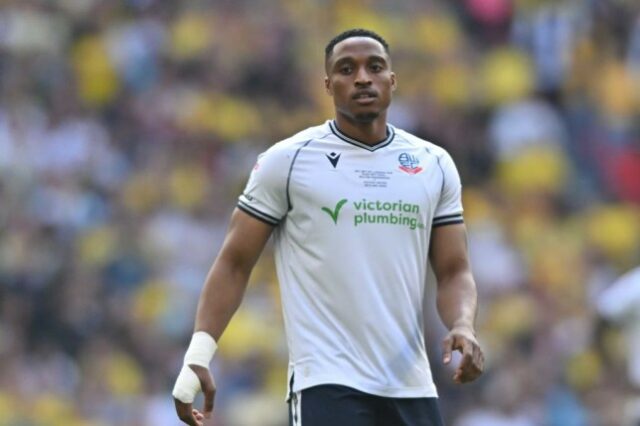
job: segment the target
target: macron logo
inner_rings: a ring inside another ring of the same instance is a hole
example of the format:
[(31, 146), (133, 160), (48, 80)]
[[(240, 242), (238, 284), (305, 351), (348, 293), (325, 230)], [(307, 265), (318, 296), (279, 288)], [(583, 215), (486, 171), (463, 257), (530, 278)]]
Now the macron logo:
[(341, 154), (338, 154), (334, 152), (329, 153), (331, 154), (326, 154), (326, 156), (333, 166), (335, 168), (336, 168)]

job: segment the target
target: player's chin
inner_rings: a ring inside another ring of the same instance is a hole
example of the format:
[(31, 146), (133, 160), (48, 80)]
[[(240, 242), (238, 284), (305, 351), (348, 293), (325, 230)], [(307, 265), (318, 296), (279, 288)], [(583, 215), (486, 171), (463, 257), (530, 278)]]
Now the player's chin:
[(375, 110), (371, 110), (367, 111), (357, 111), (353, 114), (356, 121), (362, 123), (370, 123), (376, 120), (380, 115), (379, 111)]

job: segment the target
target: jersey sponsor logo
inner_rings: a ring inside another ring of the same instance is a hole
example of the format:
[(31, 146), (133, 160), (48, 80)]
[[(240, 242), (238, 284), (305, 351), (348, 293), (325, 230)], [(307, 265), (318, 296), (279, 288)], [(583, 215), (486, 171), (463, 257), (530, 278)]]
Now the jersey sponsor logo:
[(418, 166), (420, 162), (416, 156), (404, 152), (399, 155), (398, 160), (400, 164), (399, 169), (406, 173), (413, 175), (420, 173), (424, 169)]
[(341, 155), (342, 154), (334, 153), (336, 152), (332, 152), (328, 154), (326, 154), (326, 156), (327, 158), (333, 166), (335, 168), (336, 168)]
[(334, 209), (333, 210), (327, 207), (322, 207), (321, 210), (328, 214), (336, 225), (337, 225), (338, 218), (340, 211), (342, 208), (348, 201), (347, 199), (341, 199), (336, 205)]
[(393, 202), (377, 200), (362, 199), (361, 201), (353, 202), (356, 213), (354, 216), (354, 227), (366, 224), (381, 224), (406, 226), (413, 230), (417, 228), (421, 229), (425, 227), (421, 219), (419, 204), (407, 203), (401, 200)]
[[(395, 225), (408, 227), (412, 230), (417, 228), (422, 229), (425, 227), (420, 213), (420, 205), (411, 203), (407, 203), (401, 200), (392, 202), (388, 201), (363, 199), (351, 203), (354, 211), (353, 220), (353, 226), (356, 227), (367, 224), (382, 225)], [(341, 209), (350, 201), (347, 199), (340, 199), (333, 209), (326, 207), (321, 207), (321, 210), (328, 214), (336, 225), (338, 224), (339, 216)]]

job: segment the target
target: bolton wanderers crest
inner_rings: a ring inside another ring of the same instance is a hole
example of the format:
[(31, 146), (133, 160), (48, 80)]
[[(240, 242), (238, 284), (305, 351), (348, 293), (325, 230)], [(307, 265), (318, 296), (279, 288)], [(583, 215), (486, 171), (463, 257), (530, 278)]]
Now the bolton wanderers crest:
[(413, 175), (420, 173), (424, 169), (421, 167), (419, 167), (420, 160), (415, 156), (404, 152), (399, 155), (398, 160), (400, 164), (399, 169), (406, 173)]

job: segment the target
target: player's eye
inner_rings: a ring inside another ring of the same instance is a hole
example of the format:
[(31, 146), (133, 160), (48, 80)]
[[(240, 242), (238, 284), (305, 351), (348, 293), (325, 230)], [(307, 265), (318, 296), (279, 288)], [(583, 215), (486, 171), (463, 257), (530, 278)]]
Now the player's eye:
[(374, 72), (379, 72), (383, 70), (383, 66), (379, 63), (374, 63), (370, 65), (370, 69)]
[(339, 68), (339, 72), (342, 74), (346, 74), (344, 75), (351, 73), (353, 69), (350, 65), (344, 65)]

